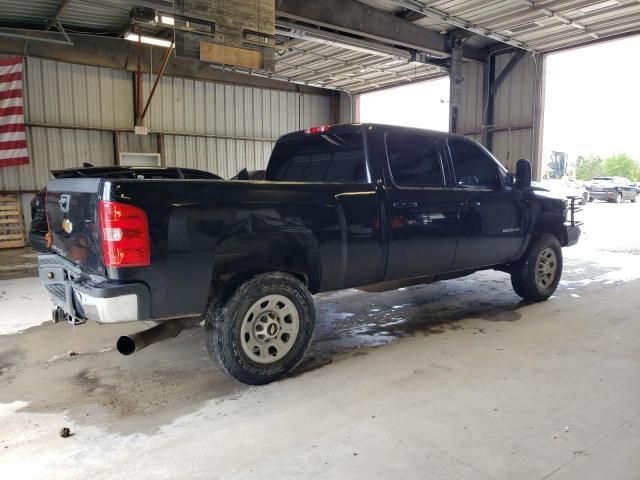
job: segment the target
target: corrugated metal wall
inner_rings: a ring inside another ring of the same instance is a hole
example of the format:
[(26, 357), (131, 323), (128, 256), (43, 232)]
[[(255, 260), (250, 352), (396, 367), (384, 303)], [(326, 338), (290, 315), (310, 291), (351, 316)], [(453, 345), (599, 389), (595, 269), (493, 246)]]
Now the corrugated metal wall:
[[(78, 166), (85, 162), (101, 165), (115, 164), (114, 143), (123, 152), (158, 152), (158, 135), (138, 136), (126, 131), (117, 132), (114, 142), (114, 131), (134, 129), (134, 85), (132, 73), (124, 71), (29, 58), (25, 67), (25, 121), (35, 126), (27, 126), (30, 161), (28, 165), (0, 169), (0, 191), (35, 191), (47, 183), (50, 170)], [(331, 115), (331, 97), (221, 84), (178, 78), (166, 77), (161, 80), (145, 121), (151, 132), (161, 132), (164, 137), (165, 164), (207, 169), (228, 178), (242, 168), (256, 169), (264, 167), (275, 139), (284, 133), (317, 124), (329, 123)], [(147, 98), (154, 78), (146, 74), (143, 86), (143, 100)]]
[[(492, 153), (510, 169), (514, 169), (516, 161), (522, 157), (534, 161), (534, 173), (540, 162), (538, 143), (540, 139), (538, 128), (538, 114), (534, 101), (540, 103), (539, 84), (542, 80), (542, 70), (541, 59), (535, 59), (529, 54), (521, 59), (496, 90), (494, 104), (494, 125)], [(480, 140), (482, 128), (483, 104), (483, 70), (482, 65), (466, 62), (463, 66), (463, 86), (459, 122), (459, 131), (476, 140)], [(511, 58), (511, 54), (496, 55), (495, 64), (496, 77), (500, 73)]]

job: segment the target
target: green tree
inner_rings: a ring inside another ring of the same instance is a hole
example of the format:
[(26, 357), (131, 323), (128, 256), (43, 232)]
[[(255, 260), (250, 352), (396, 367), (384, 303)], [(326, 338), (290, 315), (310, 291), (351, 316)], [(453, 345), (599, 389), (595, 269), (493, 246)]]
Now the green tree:
[(635, 181), (640, 177), (640, 164), (626, 154), (618, 154), (606, 159), (604, 163), (604, 170), (607, 175), (627, 177), (628, 178)]
[(605, 170), (604, 165), (604, 161), (601, 157), (595, 156), (583, 157), (585, 156), (578, 156), (576, 162), (576, 177), (580, 180), (589, 180), (595, 176), (603, 175)]

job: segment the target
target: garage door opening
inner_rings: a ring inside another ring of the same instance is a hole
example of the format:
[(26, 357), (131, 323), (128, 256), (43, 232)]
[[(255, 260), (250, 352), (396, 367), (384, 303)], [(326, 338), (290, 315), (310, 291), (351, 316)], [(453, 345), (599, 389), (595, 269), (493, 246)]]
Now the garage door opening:
[(632, 181), (640, 180), (640, 146), (637, 113), (640, 109), (640, 90), (637, 85), (640, 74), (640, 63), (634, 60), (640, 50), (640, 36), (627, 38), (548, 55), (546, 62), (545, 97), (543, 139), (543, 178), (575, 177), (579, 180), (590, 180), (593, 176), (608, 175), (627, 177)]
[(359, 122), (367, 122), (397, 125), (429, 129), (441, 131), (449, 131), (449, 76), (443, 78), (392, 88), (370, 93), (362, 94), (359, 99)]

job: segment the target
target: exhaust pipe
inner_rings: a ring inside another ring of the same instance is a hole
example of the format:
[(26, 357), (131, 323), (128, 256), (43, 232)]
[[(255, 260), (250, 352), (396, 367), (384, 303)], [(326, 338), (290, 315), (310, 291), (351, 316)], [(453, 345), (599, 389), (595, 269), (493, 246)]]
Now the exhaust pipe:
[(130, 335), (122, 336), (117, 340), (116, 348), (122, 355), (130, 355), (143, 349), (151, 344), (177, 336), (184, 329), (184, 325), (181, 321), (176, 320), (172, 321), (167, 321), (149, 329), (134, 333)]

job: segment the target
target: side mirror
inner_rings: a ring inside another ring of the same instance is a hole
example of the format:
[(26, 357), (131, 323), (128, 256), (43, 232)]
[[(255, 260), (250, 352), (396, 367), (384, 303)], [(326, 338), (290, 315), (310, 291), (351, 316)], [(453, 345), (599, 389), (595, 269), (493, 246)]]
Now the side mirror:
[(511, 172), (510, 171), (506, 173), (505, 184), (505, 186), (510, 188), (514, 188), (516, 183), (515, 179), (515, 175)]
[(516, 164), (516, 181), (515, 185), (517, 189), (523, 190), (527, 190), (531, 187), (532, 175), (532, 169), (530, 161), (525, 159), (519, 159)]

